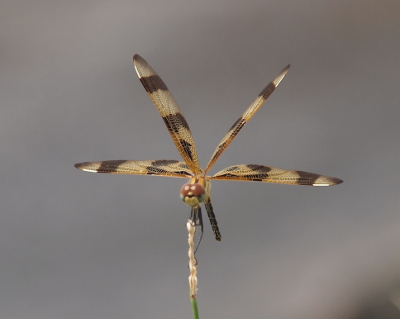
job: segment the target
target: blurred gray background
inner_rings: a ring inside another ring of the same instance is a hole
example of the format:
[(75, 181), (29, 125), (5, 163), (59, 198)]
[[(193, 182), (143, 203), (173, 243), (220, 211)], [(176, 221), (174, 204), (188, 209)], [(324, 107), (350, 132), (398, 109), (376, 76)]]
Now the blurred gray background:
[(198, 303), (201, 318), (400, 318), (399, 306), (400, 294), (400, 141), (400, 1), (265, 1), (200, 1), (91, 1), (3, 1), (0, 5), (0, 137), (1, 161), (0, 178), (0, 319), (109, 318), (190, 318), (186, 222), (191, 211), (179, 198), (179, 189), (186, 180), (159, 177), (103, 175), (80, 172), (72, 166), (77, 162), (116, 159), (180, 159), (161, 118), (137, 78), (132, 62), (133, 53), (140, 53), (162, 77), (177, 100), (190, 125), (203, 168), (222, 137), (268, 82), (289, 62), (292, 66), (285, 79), (218, 161), (211, 174), (233, 164), (251, 163), (303, 170), (342, 178), (344, 183), (329, 189), (242, 182), (214, 181), (212, 189), (213, 203), (222, 234), (222, 242), (216, 242), (206, 219), (204, 239), (197, 254), (199, 265)]

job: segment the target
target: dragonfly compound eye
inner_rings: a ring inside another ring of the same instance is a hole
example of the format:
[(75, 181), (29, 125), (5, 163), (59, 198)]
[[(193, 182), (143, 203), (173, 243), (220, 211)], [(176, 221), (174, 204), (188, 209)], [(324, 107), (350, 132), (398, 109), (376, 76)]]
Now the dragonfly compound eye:
[(203, 202), (206, 196), (206, 193), (204, 187), (200, 184), (196, 183), (192, 184), (188, 183), (182, 186), (180, 190), (180, 196), (182, 200), (183, 201), (190, 206), (194, 207), (198, 205), (199, 203)]

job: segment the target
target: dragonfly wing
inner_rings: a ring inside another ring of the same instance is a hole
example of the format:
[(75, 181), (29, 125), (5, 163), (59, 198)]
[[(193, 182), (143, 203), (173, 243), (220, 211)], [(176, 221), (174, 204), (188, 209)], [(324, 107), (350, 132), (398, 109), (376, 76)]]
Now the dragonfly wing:
[(211, 168), (220, 156), (225, 150), (242, 128), (251, 118), (260, 107), (272, 93), (279, 84), (284, 77), (288, 71), (290, 65), (287, 65), (278, 76), (265, 87), (253, 102), (243, 114), (232, 126), (217, 147), (214, 152), (205, 170), (205, 174)]
[(252, 181), (272, 183), (315, 186), (329, 186), (339, 184), (343, 182), (342, 180), (334, 177), (329, 177), (318, 174), (295, 170), (289, 170), (254, 164), (241, 164), (228, 167), (214, 175), (212, 179), (232, 180), (243, 181)]
[(108, 160), (110, 161), (87, 162), (75, 164), (75, 167), (84, 171), (97, 173), (120, 174), (154, 175), (157, 176), (179, 177), (186, 178), (192, 176), (192, 172), (187, 166), (185, 162), (174, 160), (147, 160), (143, 161), (125, 160)]
[(197, 175), (203, 174), (199, 164), (197, 153), (193, 137), (188, 124), (177, 103), (165, 84), (159, 76), (143, 58), (136, 54), (133, 58), (134, 65), (139, 78), (146, 91), (157, 108), (179, 152), (189, 168)]

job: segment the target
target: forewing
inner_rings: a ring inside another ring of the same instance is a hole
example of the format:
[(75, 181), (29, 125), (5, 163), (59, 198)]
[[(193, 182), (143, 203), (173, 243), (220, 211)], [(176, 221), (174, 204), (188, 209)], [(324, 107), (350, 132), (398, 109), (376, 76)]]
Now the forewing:
[(247, 181), (251, 181), (286, 184), (316, 186), (329, 186), (339, 184), (343, 182), (342, 180), (334, 177), (329, 177), (313, 173), (295, 170), (289, 170), (254, 164), (241, 164), (228, 167), (214, 175), (212, 179)]
[(154, 103), (163, 119), (166, 126), (179, 152), (187, 165), (196, 175), (200, 175), (202, 171), (199, 164), (197, 153), (192, 134), (189, 128), (188, 124), (175, 100), (165, 84), (158, 75), (143, 58), (136, 54), (133, 58), (134, 65), (139, 78), (146, 91)]
[(192, 174), (185, 162), (174, 160), (147, 160), (143, 161), (125, 160), (108, 160), (110, 161), (89, 162), (79, 163), (75, 164), (75, 167), (84, 171), (97, 173), (120, 174), (154, 175), (157, 176), (180, 177), (184, 178), (191, 177)]
[(282, 71), (279, 75), (264, 88), (253, 102), (243, 114), (232, 126), (217, 147), (214, 152), (205, 170), (205, 174), (211, 168), (220, 156), (229, 145), (242, 128), (251, 118), (255, 113), (271, 94), (279, 84), (284, 77), (288, 71), (290, 65), (287, 65)]

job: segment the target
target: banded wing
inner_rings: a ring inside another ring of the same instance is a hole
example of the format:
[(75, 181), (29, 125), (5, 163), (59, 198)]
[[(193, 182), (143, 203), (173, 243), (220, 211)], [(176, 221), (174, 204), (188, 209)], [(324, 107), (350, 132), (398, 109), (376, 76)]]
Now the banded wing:
[(245, 181), (254, 181), (272, 183), (315, 186), (329, 186), (339, 184), (343, 182), (342, 180), (334, 177), (329, 177), (317, 174), (294, 170), (289, 170), (253, 164), (241, 164), (228, 167), (214, 175), (212, 179)]
[(211, 168), (220, 156), (225, 150), (242, 128), (251, 118), (260, 107), (272, 93), (279, 84), (284, 77), (288, 71), (290, 65), (287, 65), (277, 77), (272, 81), (264, 88), (253, 102), (243, 114), (232, 126), (217, 147), (214, 152), (205, 170), (205, 174)]
[(136, 54), (133, 58), (134, 65), (139, 78), (146, 91), (157, 108), (165, 123), (174, 143), (185, 162), (191, 171), (197, 175), (202, 175), (202, 170), (199, 164), (197, 153), (193, 138), (187, 122), (182, 113), (177, 103), (165, 84), (155, 71), (153, 70), (143, 58)]
[(98, 173), (121, 174), (153, 175), (158, 176), (176, 177), (187, 178), (192, 176), (192, 173), (187, 166), (185, 162), (174, 160), (148, 160), (144, 161), (124, 160), (108, 160), (110, 161), (89, 162), (79, 163), (75, 164), (75, 167), (84, 171)]

